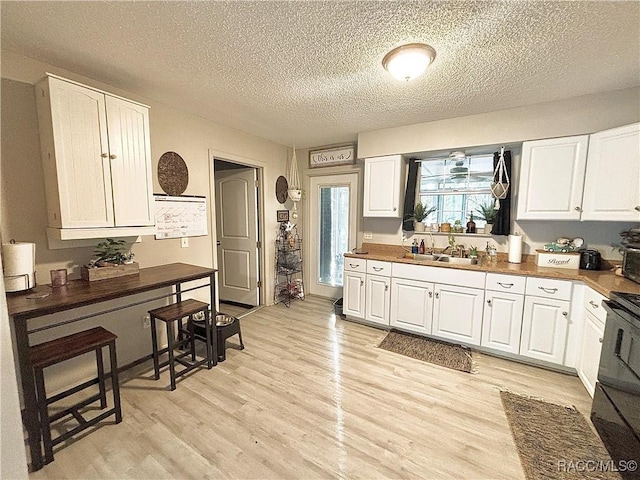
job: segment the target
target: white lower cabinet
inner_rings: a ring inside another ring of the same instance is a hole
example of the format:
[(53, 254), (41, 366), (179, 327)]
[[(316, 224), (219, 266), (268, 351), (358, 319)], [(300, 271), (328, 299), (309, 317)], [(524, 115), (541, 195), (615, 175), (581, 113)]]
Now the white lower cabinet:
[(376, 275), (367, 275), (365, 282), (365, 320), (387, 326), (389, 325), (390, 291), (390, 278)]
[(516, 294), (500, 292), (487, 291), (483, 317), (481, 346), (515, 354), (519, 354), (524, 304), (524, 296), (520, 294)]
[(570, 305), (570, 301), (539, 297), (527, 296), (525, 298), (521, 340), (519, 353), (524, 356), (557, 364), (563, 364), (568, 326), (568, 314)]
[(585, 387), (593, 398), (597, 377), (601, 352), (604, 329), (604, 324), (595, 316), (587, 311), (583, 327), (582, 342), (577, 368), (578, 375)]
[(365, 282), (366, 274), (362, 272), (347, 270), (345, 268), (343, 279), (343, 314), (349, 316), (356, 318), (363, 319), (365, 315)]
[(433, 297), (434, 285), (433, 283), (415, 280), (398, 278), (393, 278), (391, 282), (391, 304), (390, 325), (397, 328), (424, 334), (430, 334), (432, 326)]
[(480, 345), (482, 325), (484, 290), (457, 286), (436, 284), (434, 288), (433, 322), (432, 327), (432, 334), (444, 338), (475, 345)]

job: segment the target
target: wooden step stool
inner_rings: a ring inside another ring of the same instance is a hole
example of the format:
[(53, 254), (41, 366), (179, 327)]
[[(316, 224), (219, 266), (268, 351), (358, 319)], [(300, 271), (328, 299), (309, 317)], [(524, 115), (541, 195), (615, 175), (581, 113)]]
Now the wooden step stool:
[[(217, 363), (216, 358), (217, 353), (215, 344), (212, 340), (212, 330), (208, 304), (193, 299), (190, 299), (149, 311), (151, 323), (153, 350), (154, 371), (156, 380), (160, 379), (160, 368), (169, 365), (170, 374), (171, 390), (176, 390), (176, 379), (197, 367), (207, 364), (208, 370)], [(168, 345), (167, 349), (159, 350), (156, 328), (156, 319), (166, 323), (167, 339)], [(196, 362), (195, 343), (196, 338), (206, 342), (206, 356), (202, 359)], [(205, 330), (204, 335), (200, 335), (194, 331), (194, 315), (202, 312)], [(167, 351), (169, 359), (163, 363), (159, 363), (159, 354)], [(174, 351), (189, 345), (189, 350), (176, 355)], [(176, 341), (174, 325), (177, 321), (178, 332), (182, 336)], [(182, 321), (183, 317), (188, 317), (186, 330), (182, 328)], [(176, 363), (180, 364), (185, 368), (176, 372)], [(191, 363), (184, 359), (191, 354)]]
[[(101, 327), (97, 327), (30, 347), (30, 356), (34, 371), (37, 401), (39, 411), (44, 447), (44, 454), (45, 464), (53, 461), (53, 447), (68, 438), (90, 427), (112, 415), (115, 415), (115, 423), (120, 423), (122, 419), (120, 400), (115, 342), (117, 336)], [(90, 380), (51, 397), (47, 399), (44, 378), (44, 368), (81, 355), (95, 350), (97, 367), (97, 378)], [(89, 420), (85, 420), (79, 410), (99, 400), (101, 409), (107, 408), (105, 378), (102, 351), (104, 347), (109, 347), (113, 399), (115, 407)], [(48, 406), (71, 395), (98, 383), (100, 392), (49, 417)], [(51, 423), (64, 417), (71, 414), (80, 424), (71, 430), (53, 439), (51, 435)]]

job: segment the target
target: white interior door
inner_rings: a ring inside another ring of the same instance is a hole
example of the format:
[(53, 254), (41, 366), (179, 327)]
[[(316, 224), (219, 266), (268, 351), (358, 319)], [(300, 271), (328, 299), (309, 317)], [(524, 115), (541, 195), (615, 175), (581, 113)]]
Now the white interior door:
[(217, 235), (218, 244), (219, 296), (221, 301), (230, 301), (255, 306), (259, 305), (258, 272), (256, 169), (251, 168), (223, 170), (215, 172)]
[(358, 173), (310, 177), (310, 210), (309, 214), (310, 222), (310, 251), (309, 280), (308, 291), (312, 294), (333, 298), (342, 297), (344, 253), (356, 247), (357, 206), (358, 192)]

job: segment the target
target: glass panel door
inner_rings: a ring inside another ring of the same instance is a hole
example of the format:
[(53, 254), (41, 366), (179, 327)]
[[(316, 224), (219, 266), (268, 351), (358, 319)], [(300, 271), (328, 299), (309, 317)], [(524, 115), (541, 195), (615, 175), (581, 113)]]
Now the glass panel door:
[(333, 298), (338, 298), (342, 296), (344, 253), (356, 247), (357, 201), (358, 173), (321, 176), (310, 177), (309, 213), (309, 246), (310, 262), (308, 291), (312, 294)]
[(343, 285), (343, 266), (344, 260), (343, 253), (349, 250), (348, 243), (349, 208), (349, 186), (324, 186), (320, 188), (319, 203), (319, 220), (320, 226), (319, 230), (318, 283), (335, 287)]

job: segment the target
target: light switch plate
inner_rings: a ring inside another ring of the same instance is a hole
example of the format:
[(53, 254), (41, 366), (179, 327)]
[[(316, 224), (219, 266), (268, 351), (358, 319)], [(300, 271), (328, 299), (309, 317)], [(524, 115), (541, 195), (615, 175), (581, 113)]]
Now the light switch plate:
[(363, 238), (366, 240), (371, 240), (373, 237), (373, 235), (371, 231), (365, 231), (363, 235)]
[(187, 237), (181, 237), (181, 246), (182, 248), (186, 248), (189, 247), (189, 238)]

